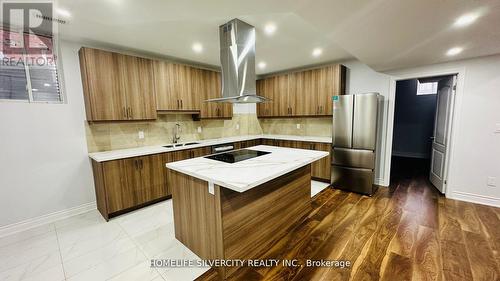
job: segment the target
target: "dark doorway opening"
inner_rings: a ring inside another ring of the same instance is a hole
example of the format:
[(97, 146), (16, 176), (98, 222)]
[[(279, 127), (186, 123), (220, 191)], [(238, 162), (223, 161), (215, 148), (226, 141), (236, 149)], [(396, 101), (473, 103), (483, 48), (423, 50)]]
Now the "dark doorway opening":
[(435, 186), (443, 193), (442, 184), (436, 178), (435, 174), (443, 175), (445, 154), (435, 149), (436, 143), (436, 135), (443, 139), (442, 135), (447, 133), (447, 126), (442, 124), (440, 116), (448, 116), (450, 102), (448, 98), (455, 87), (450, 87), (456, 81), (455, 76), (449, 76), (402, 80), (396, 82), (396, 87), (391, 166), (391, 180), (401, 180), (401, 178), (431, 176), (433, 183), (438, 182)]

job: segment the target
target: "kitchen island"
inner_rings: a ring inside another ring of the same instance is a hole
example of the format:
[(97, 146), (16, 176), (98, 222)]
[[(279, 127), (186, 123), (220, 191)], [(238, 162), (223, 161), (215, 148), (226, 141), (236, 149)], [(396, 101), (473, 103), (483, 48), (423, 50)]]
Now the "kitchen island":
[[(169, 170), (167, 178), (172, 189), (175, 235), (177, 239), (203, 259), (255, 259), (280, 238), (310, 211), (311, 163), (327, 156), (328, 152), (259, 145), (243, 150), (231, 160), (246, 159), (239, 162), (229, 163), (219, 160), (228, 160), (223, 157), (218, 160), (201, 157), (165, 164)], [(229, 276), (237, 267), (221, 267), (217, 269), (222, 276)], [(258, 150), (262, 155), (247, 159), (243, 156), (255, 154)]]

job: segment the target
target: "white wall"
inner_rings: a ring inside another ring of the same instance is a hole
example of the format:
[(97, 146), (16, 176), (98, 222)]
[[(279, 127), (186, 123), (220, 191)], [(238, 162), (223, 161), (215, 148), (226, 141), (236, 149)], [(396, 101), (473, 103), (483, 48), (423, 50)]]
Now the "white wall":
[[(500, 122), (500, 55), (480, 58), (394, 71), (385, 74), (376, 72), (367, 66), (358, 61), (350, 61), (342, 63), (349, 68), (347, 80), (347, 93), (351, 94), (367, 92), (379, 92), (385, 99), (382, 104), (378, 146), (376, 180), (380, 184), (389, 184), (388, 172), (390, 163), (385, 161), (386, 156), (390, 156), (390, 149), (388, 145), (387, 128), (390, 122), (388, 111), (392, 79), (407, 78), (413, 74), (418, 75), (433, 73), (445, 73), (449, 71), (458, 69), (463, 71), (458, 87), (463, 87), (457, 91), (461, 97), (457, 99), (460, 103), (456, 109), (456, 118), (454, 125), (453, 152), (450, 165), (447, 196), (451, 198), (498, 206), (500, 206), (500, 133), (495, 133), (496, 124)], [(493, 188), (486, 185), (488, 176), (497, 177), (497, 187)]]
[(391, 77), (385, 74), (379, 73), (375, 71), (366, 65), (358, 61), (349, 61), (341, 63), (348, 68), (346, 80), (346, 94), (356, 94), (372, 92), (378, 92), (382, 97), (379, 102), (378, 127), (378, 135), (376, 157), (377, 161), (375, 169), (375, 183), (381, 185), (387, 185), (387, 181), (384, 177), (386, 169), (385, 160), (386, 149), (385, 139), (387, 124), (387, 107)]
[(3, 226), (78, 206), (95, 201), (94, 189), (90, 163), (87, 153), (84, 122), (85, 118), (84, 107), (77, 52), (79, 47), (69, 43), (62, 42), (60, 57), (64, 67), (65, 93), (67, 97), (67, 104), (39, 104), (0, 102), (0, 226)]
[[(453, 152), (450, 165), (447, 196), (453, 198), (493, 205), (500, 206), (500, 133), (495, 133), (495, 127), (500, 121), (500, 56), (491, 56), (481, 58), (389, 72), (396, 78), (411, 75), (415, 73), (429, 73), (444, 72), (455, 69), (461, 70), (457, 92), (457, 104), (453, 132)], [(498, 187), (494, 188), (487, 186), (487, 176), (496, 177)]]

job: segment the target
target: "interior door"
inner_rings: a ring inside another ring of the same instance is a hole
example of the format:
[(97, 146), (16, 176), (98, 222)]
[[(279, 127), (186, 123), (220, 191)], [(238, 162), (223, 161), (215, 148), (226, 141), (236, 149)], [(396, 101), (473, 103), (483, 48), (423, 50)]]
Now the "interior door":
[(456, 76), (441, 79), (438, 83), (437, 103), (436, 110), (434, 130), (434, 135), (432, 145), (431, 159), (430, 180), (433, 185), (441, 192), (444, 193), (446, 176), (446, 157), (449, 140), (448, 139), (448, 134), (450, 127), (451, 111), (456, 82)]

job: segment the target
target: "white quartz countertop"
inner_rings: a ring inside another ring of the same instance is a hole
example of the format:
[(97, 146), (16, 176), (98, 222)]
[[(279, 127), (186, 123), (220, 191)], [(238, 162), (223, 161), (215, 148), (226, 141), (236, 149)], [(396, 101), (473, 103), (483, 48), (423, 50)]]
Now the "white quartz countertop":
[[(188, 141), (191, 142), (195, 142), (200, 143), (195, 145), (183, 146), (172, 148), (166, 148), (161, 145), (149, 146), (116, 150), (100, 152), (90, 153), (89, 157), (97, 162), (101, 162), (134, 157), (182, 150), (202, 147), (222, 144), (226, 143), (250, 140), (262, 138), (269, 139), (302, 141), (324, 143), (331, 143), (331, 137), (298, 136), (288, 135), (252, 135), (248, 136), (241, 136), (203, 140)], [(166, 143), (165, 145), (170, 145)]]
[(234, 163), (228, 163), (201, 157), (168, 163), (166, 164), (167, 168), (171, 169), (208, 182), (239, 192), (244, 192), (250, 189), (325, 157), (329, 154), (328, 152), (320, 151), (260, 145), (245, 149), (249, 149), (270, 152), (272, 153)]

